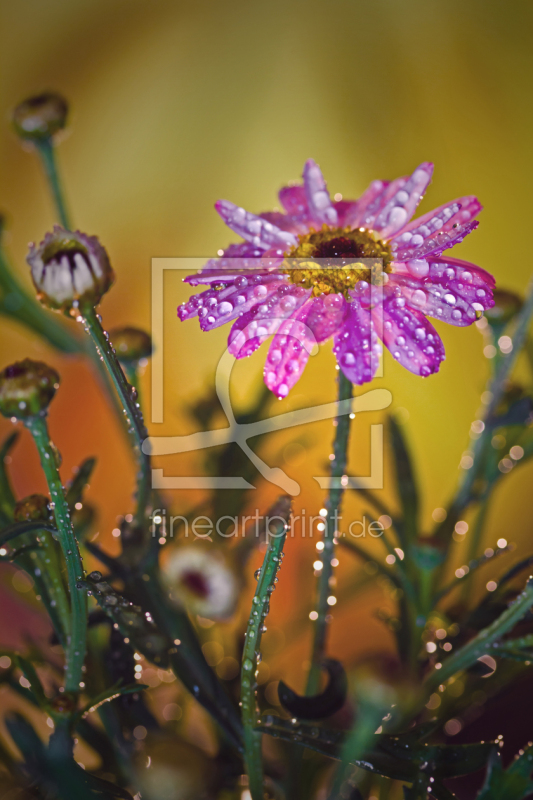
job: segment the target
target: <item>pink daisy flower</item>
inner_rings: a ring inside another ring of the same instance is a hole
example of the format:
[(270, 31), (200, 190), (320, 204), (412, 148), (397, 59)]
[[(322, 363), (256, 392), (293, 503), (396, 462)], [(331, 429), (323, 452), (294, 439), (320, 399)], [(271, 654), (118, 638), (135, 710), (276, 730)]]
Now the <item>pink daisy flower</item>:
[[(411, 175), (388, 182), (375, 180), (357, 201), (331, 200), (319, 166), (311, 159), (304, 166), (303, 183), (282, 188), (279, 195), (284, 211), (254, 215), (227, 201), (219, 201), (215, 206), (223, 221), (246, 241), (228, 246), (221, 258), (209, 261), (199, 273), (184, 279), (192, 285), (206, 284), (211, 287), (177, 308), (181, 321), (199, 315), (201, 329), (207, 331), (233, 320), (228, 347), (236, 359), (248, 356), (273, 335), (264, 370), (265, 384), (280, 398), (285, 397), (301, 376), (313, 347), (333, 337), (333, 347), (340, 369), (355, 385), (370, 381), (375, 374), (381, 352), (380, 339), (400, 364), (422, 378), (438, 371), (445, 354), (442, 341), (427, 316), (458, 326), (468, 326), (493, 306), (494, 277), (473, 264), (441, 255), (478, 227), (476, 217), (482, 207), (475, 196), (464, 196), (410, 221), (432, 177), (433, 164), (424, 162)], [(379, 288), (372, 284), (373, 264), (380, 263)]]

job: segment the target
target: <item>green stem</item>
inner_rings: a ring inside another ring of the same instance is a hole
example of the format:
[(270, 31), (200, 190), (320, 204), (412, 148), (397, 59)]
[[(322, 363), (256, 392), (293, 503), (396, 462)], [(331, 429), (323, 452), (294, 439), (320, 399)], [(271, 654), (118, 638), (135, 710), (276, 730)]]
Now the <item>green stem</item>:
[(263, 800), (263, 772), (261, 752), (261, 733), (256, 731), (257, 721), (255, 686), (255, 674), (264, 621), (268, 611), (271, 594), (274, 588), (274, 580), (279, 567), (286, 535), (286, 527), (279, 521), (271, 536), (260, 573), (246, 632), (243, 655), (241, 677), (241, 701), (244, 730), (244, 759), (252, 800)]
[[(318, 591), (316, 611), (318, 615), (315, 626), (310, 669), (306, 689), (308, 695), (316, 694), (319, 688), (321, 666), (326, 650), (328, 619), (328, 598), (330, 594), (330, 582), (333, 572), (332, 562), (335, 551), (334, 537), (337, 532), (340, 508), (344, 490), (341, 480), (346, 471), (348, 445), (351, 419), (347, 414), (337, 416), (333, 449), (334, 458), (331, 464), (331, 474), (332, 482), (326, 504), (325, 530), (323, 536), (324, 548), (321, 555), (323, 565), (318, 582)], [(353, 395), (353, 386), (339, 369), (338, 382), (338, 403), (351, 399)]]
[(82, 676), (82, 669), (86, 650), (87, 612), (86, 591), (77, 587), (78, 583), (83, 580), (83, 566), (73, 529), (67, 502), (55, 460), (57, 456), (51, 443), (45, 416), (33, 416), (24, 421), (35, 441), (54, 507), (54, 512), (60, 545), (66, 561), (71, 607), (70, 633), (67, 645), (65, 691), (77, 693)]
[(122, 405), (128, 424), (128, 430), (133, 449), (138, 463), (139, 471), (137, 478), (137, 506), (135, 516), (135, 523), (141, 527), (145, 524), (151, 493), (151, 478), (150, 459), (142, 451), (142, 444), (147, 435), (142, 413), (137, 398), (136, 390), (128, 383), (118, 359), (106, 333), (102, 327), (100, 319), (93, 307), (86, 307), (80, 310), (86, 329), (92, 340), (98, 355), (102, 360), (111, 378)]
[(50, 138), (37, 143), (37, 149), (41, 158), (44, 169), (54, 201), (57, 213), (62, 226), (67, 230), (71, 230), (71, 225), (65, 202), (55, 156), (54, 144)]

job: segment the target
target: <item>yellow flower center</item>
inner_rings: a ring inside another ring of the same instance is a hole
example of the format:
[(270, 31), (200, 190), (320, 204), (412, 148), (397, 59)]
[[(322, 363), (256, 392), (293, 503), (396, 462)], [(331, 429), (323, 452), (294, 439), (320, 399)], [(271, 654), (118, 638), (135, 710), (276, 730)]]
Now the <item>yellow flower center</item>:
[(391, 272), (390, 264), (392, 257), (389, 246), (366, 229), (332, 228), (324, 225), (321, 231), (313, 231), (299, 237), (299, 243), (288, 255), (285, 261), (286, 266), (285, 270), (291, 283), (310, 289), (314, 295), (339, 293), (350, 299), (348, 293), (360, 281), (378, 283), (383, 273)]

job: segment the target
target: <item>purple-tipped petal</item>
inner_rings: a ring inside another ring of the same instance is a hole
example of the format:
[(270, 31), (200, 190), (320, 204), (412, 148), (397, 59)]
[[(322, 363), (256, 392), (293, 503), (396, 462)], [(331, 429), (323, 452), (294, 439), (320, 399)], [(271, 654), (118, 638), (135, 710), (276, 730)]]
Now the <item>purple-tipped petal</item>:
[(342, 331), (335, 337), (333, 351), (340, 367), (344, 374), (352, 383), (359, 385), (371, 381), (377, 369), (382, 349), (373, 324), (370, 311), (361, 307), (360, 302), (356, 300), (349, 304), (348, 311)]
[(269, 297), (277, 291), (284, 282), (284, 276), (277, 274), (269, 275), (251, 275), (237, 279), (235, 284), (219, 291), (213, 290), (204, 293), (204, 299), (203, 306), (199, 311), (200, 326), (203, 331), (209, 331), (235, 319), (249, 310), (255, 305), (267, 302)]
[(439, 336), (434, 328), (421, 311), (409, 307), (404, 297), (389, 295), (385, 299), (382, 305), (373, 310), (372, 315), (378, 334), (395, 359), (404, 367), (415, 374), (425, 377), (438, 371), (441, 363), (445, 357), (444, 347)]
[(270, 295), (285, 280), (278, 273), (268, 274), (248, 273), (244, 275), (239, 275), (223, 289), (210, 289), (193, 296), (177, 309), (178, 317), (183, 321), (199, 315), (201, 330), (210, 330), (238, 316)]
[(282, 322), (295, 314), (303, 304), (310, 296), (310, 290), (301, 287), (288, 284), (284, 284), (264, 303), (257, 304), (248, 312), (239, 317), (233, 325), (228, 339), (230, 352), (238, 359), (251, 355), (270, 336), (277, 331)]
[(307, 363), (309, 356), (317, 345), (316, 338), (306, 322), (312, 301), (306, 301), (296, 315), (282, 322), (270, 345), (264, 369), (264, 381), (268, 388), (281, 399), (287, 396), (290, 390), (300, 378)]
[[(439, 238), (444, 234), (449, 234), (458, 229), (463, 232), (466, 225), (472, 221), (483, 208), (475, 196), (465, 196), (444, 205), (414, 220), (407, 225), (393, 237), (390, 243), (395, 260), (402, 261), (416, 257), (420, 247), (424, 249), (424, 244), (431, 239), (430, 248), (423, 251), (426, 253), (430, 252), (433, 241), (439, 242)], [(462, 233), (462, 238), (467, 234)]]
[(433, 164), (429, 162), (422, 162), (403, 185), (387, 203), (377, 216), (373, 224), (373, 229), (379, 232), (382, 239), (388, 239), (400, 230), (409, 222), (425, 192), (431, 180), (433, 169)]
[(332, 226), (338, 226), (338, 216), (330, 198), (326, 182), (319, 167), (314, 160), (310, 159), (305, 163), (303, 174), (304, 187), (310, 216), (312, 220), (320, 224), (326, 224)]
[(408, 274), (392, 274), (387, 288), (397, 290), (410, 306), (419, 310), (424, 314), (456, 326), (467, 326), (475, 322), (480, 313), (494, 305), (493, 294), (494, 280), (491, 275), (480, 268), (466, 262), (455, 259), (433, 259), (424, 262), (427, 266), (427, 275), (422, 280)]
[[(393, 250), (393, 256), (395, 261), (405, 261), (423, 258), (431, 255), (438, 256), (444, 251), (451, 248), (462, 241), (467, 235), (475, 230), (479, 224), (478, 220), (474, 220), (463, 224), (457, 223), (449, 230), (442, 230), (438, 231), (432, 235), (427, 236), (423, 242), (415, 246), (410, 246), (399, 249), (395, 252)], [(416, 244), (422, 237), (422, 234), (418, 234), (412, 237)]]
[(298, 241), (294, 235), (281, 229), (258, 216), (250, 213), (230, 202), (225, 200), (220, 200), (214, 206), (226, 224), (236, 233), (254, 245), (266, 250), (275, 247), (280, 247), (284, 249), (288, 249), (297, 245)]

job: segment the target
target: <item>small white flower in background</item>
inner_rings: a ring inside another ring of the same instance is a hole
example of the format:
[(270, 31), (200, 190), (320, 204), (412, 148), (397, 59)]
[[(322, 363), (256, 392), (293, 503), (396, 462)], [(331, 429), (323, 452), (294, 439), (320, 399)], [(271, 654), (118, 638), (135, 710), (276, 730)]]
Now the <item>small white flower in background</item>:
[(219, 550), (198, 545), (176, 547), (163, 568), (164, 579), (172, 600), (177, 604), (188, 608), (191, 612), (210, 619), (226, 619), (233, 614), (238, 600), (240, 584), (236, 574)]
[(42, 304), (50, 308), (68, 313), (78, 313), (79, 306), (85, 303), (95, 307), (114, 282), (114, 273), (107, 254), (96, 237), (86, 235), (78, 231), (70, 232), (59, 226), (55, 226), (52, 233), (48, 232), (42, 242), (37, 246), (32, 244), (27, 257), (38, 298)]

